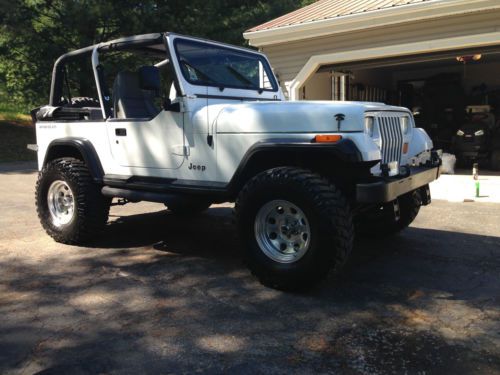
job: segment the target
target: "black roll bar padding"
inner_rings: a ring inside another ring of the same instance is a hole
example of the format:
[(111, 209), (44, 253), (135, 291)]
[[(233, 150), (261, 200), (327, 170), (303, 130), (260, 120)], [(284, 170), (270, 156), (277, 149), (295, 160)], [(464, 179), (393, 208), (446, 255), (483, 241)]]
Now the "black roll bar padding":
[(49, 105), (54, 106), (60, 105), (62, 93), (64, 70), (64, 65), (68, 62), (87, 55), (91, 55), (94, 49), (99, 45), (99, 51), (106, 52), (117, 50), (133, 49), (138, 47), (162, 43), (163, 33), (154, 33), (150, 34), (145, 34), (129, 37), (125, 37), (102, 43), (89, 46), (69, 52), (60, 56), (54, 63), (49, 101)]
[(109, 89), (107, 85), (106, 86), (104, 70), (103, 66), (100, 63), (97, 67), (97, 70), (99, 82), (99, 87), (100, 85), (103, 101), (102, 105), (103, 103), (105, 113), (105, 117), (106, 119), (110, 117), (111, 115), (111, 103)]
[(54, 106), (60, 105), (61, 98), (62, 94), (63, 80), (65, 68), (65, 65), (67, 62), (86, 55), (90, 55), (95, 47), (95, 45), (85, 47), (77, 50), (71, 51), (67, 53), (60, 56), (56, 61), (53, 68), (50, 95), (49, 101), (49, 105)]
[(145, 34), (134, 36), (128, 37), (124, 37), (100, 44), (99, 48), (99, 52), (103, 52), (123, 50), (146, 46), (154, 44), (158, 44), (162, 42), (163, 33), (153, 33), (151, 34)]

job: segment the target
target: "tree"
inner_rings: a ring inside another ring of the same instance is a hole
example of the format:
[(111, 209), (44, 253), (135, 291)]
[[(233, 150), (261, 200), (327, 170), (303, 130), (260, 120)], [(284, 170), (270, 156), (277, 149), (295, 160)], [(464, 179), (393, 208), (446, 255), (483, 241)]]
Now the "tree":
[[(230, 43), (243, 45), (242, 31), (269, 20), (313, 1), (310, 0), (189, 0), (20, 0), (14, 1), (0, 0), (0, 87), (4, 86), (13, 101), (34, 105), (47, 102), (52, 67), (56, 58), (67, 51), (126, 35), (163, 31), (170, 31), (207, 38)], [(81, 87), (88, 84), (88, 78), (82, 74), (76, 85)]]

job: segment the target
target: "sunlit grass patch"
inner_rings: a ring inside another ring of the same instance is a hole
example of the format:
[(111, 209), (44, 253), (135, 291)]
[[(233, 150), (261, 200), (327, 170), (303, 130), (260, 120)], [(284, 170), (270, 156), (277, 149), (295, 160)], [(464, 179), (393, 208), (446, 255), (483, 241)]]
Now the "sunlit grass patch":
[(13, 104), (0, 101), (0, 121), (6, 121), (12, 123), (20, 125), (29, 125), (31, 122), (31, 117), (27, 108), (20, 106), (13, 105)]

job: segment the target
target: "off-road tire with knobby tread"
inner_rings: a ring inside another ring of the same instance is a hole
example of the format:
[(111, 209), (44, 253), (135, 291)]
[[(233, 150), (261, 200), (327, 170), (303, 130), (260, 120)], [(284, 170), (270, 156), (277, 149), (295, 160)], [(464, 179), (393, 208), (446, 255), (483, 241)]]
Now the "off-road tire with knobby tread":
[[(278, 167), (261, 173), (250, 180), (244, 187), (237, 198), (235, 206), (235, 214), (240, 237), (243, 242), (246, 262), (251, 271), (264, 285), (282, 290), (304, 290), (325, 279), (331, 269), (339, 270), (347, 259), (352, 249), (354, 232), (350, 207), (342, 192), (320, 176), (308, 170), (291, 167)], [(285, 200), (291, 202), (302, 210), (309, 221), (311, 232), (309, 248), (301, 258), (292, 263), (280, 263), (270, 258), (262, 251), (257, 242), (254, 227), (257, 214), (262, 206), (271, 200)]]
[(400, 214), (399, 220), (396, 220), (393, 201), (388, 203), (374, 208), (370, 211), (358, 214), (355, 219), (356, 233), (362, 236), (373, 237), (382, 237), (398, 233), (409, 226), (418, 215), (422, 202), (419, 191), (417, 190), (402, 195), (398, 199)]
[(94, 98), (88, 97), (73, 97), (72, 99), (71, 97), (71, 102), (70, 107), (74, 108), (95, 107), (100, 107), (100, 104), (98, 100)]
[[(108, 219), (111, 200), (103, 196), (100, 191), (100, 186), (94, 182), (87, 167), (84, 162), (78, 159), (68, 157), (56, 159), (47, 163), (40, 172), (37, 180), (35, 197), (38, 216), (45, 231), (57, 242), (76, 245), (88, 243), (99, 235), (105, 226)], [(61, 180), (67, 183), (73, 192), (75, 207), (73, 217), (68, 224), (61, 226), (54, 225), (48, 206), (48, 191), (51, 184), (57, 180)]]

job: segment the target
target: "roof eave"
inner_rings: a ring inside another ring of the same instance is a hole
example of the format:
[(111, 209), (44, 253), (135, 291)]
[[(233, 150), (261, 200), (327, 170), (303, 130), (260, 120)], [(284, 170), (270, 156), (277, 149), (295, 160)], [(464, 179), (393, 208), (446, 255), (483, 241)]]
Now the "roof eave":
[(258, 47), (280, 43), (299, 40), (341, 33), (363, 29), (380, 27), (394, 24), (442, 17), (460, 14), (495, 9), (500, 9), (500, 2), (496, 0), (433, 0), (426, 2), (413, 4), (356, 14), (286, 26), (279, 27), (263, 30), (243, 32), (244, 38), (248, 40), (250, 45)]

